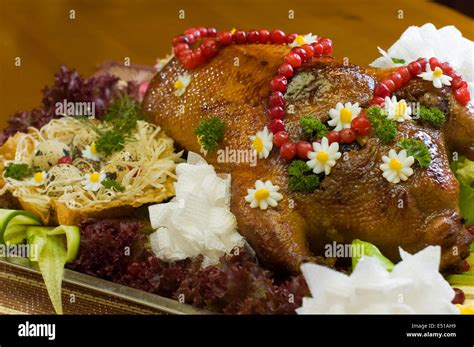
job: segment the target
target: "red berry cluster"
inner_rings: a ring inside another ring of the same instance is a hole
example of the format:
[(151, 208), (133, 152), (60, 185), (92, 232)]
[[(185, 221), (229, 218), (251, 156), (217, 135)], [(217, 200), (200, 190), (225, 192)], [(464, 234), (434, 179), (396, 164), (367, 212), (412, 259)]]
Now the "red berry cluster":
[(399, 67), (385, 79), (377, 84), (374, 90), (374, 96), (371, 102), (372, 105), (382, 105), (385, 97), (389, 96), (406, 84), (412, 79), (417, 78), (417, 76), (425, 70), (427, 64), (429, 63), (432, 70), (433, 70), (437, 67), (441, 68), (444, 74), (452, 78), (451, 87), (456, 100), (463, 106), (467, 104), (470, 100), (470, 94), (467, 86), (467, 82), (463, 80), (461, 76), (453, 70), (453, 69), (447, 62), (442, 63), (436, 58), (433, 57), (428, 60), (424, 58), (420, 58), (410, 63), (406, 66)]

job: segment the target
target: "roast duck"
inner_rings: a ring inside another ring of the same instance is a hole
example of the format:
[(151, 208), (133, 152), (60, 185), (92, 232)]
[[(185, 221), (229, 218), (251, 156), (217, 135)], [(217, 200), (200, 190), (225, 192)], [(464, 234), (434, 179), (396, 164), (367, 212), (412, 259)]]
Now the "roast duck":
[[(377, 245), (382, 253), (395, 262), (399, 257), (399, 247), (411, 253), (419, 251), (428, 245), (440, 245), (442, 249), (441, 270), (458, 270), (469, 251), (469, 245), (473, 238), (463, 225), (458, 203), (459, 185), (449, 166), (450, 157), (454, 152), (474, 160), (474, 110), (457, 103), (448, 87), (435, 89), (431, 82), (415, 79), (396, 93), (397, 97), (442, 109), (448, 118), (442, 129), (412, 121), (399, 123), (397, 139), (405, 137), (421, 140), (427, 145), (432, 155), (432, 162), (427, 169), (414, 168), (414, 173), (407, 181), (396, 184), (388, 182), (382, 175), (379, 167), (382, 158), (395, 144), (383, 145), (377, 137), (371, 137), (363, 147), (345, 149), (346, 160), (338, 160), (331, 173), (322, 180), (320, 187), (312, 193), (292, 192), (288, 189), (288, 162), (280, 157), (276, 147), (267, 159), (259, 159), (255, 167), (242, 163), (219, 162), (216, 151), (207, 152), (205, 159), (218, 171), (230, 173), (232, 178), (232, 195), (231, 210), (236, 216), (239, 229), (264, 263), (274, 268), (298, 273), (301, 262), (312, 261), (329, 264), (332, 260), (324, 257), (325, 244), (348, 243), (357, 238)], [(151, 81), (142, 105), (149, 120), (161, 126), (168, 135), (175, 139), (178, 147), (188, 151), (200, 152), (201, 146), (194, 132), (200, 121), (216, 115), (225, 125), (225, 134), (218, 147), (239, 150), (248, 150), (251, 143), (249, 137), (269, 124), (266, 112), (271, 91), (269, 82), (275, 74), (285, 54), (291, 49), (287, 46), (263, 45), (250, 45), (226, 46), (209, 62), (191, 71), (185, 70), (182, 64), (174, 57)], [(303, 115), (312, 115), (324, 122), (328, 119), (328, 111), (339, 102), (358, 102), (363, 108), (368, 106), (376, 83), (390, 73), (391, 69), (367, 69), (329, 57), (320, 57), (305, 64), (288, 85), (285, 105), (292, 105), (293, 113), (287, 112), (285, 120), (291, 137), (296, 140), (300, 138), (298, 122)], [(265, 210), (250, 207), (244, 198), (257, 179), (268, 180), (279, 186), (284, 199), (276, 207)], [(175, 96), (173, 84), (186, 71), (192, 78), (184, 96)], [(401, 200), (404, 208), (398, 208)]]

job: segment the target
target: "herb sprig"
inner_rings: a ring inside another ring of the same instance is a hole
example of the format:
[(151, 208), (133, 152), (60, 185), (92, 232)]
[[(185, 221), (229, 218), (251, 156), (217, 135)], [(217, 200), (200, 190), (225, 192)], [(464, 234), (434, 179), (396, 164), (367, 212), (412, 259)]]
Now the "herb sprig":
[(421, 167), (428, 167), (430, 164), (432, 159), (428, 147), (421, 141), (415, 139), (411, 139), (403, 138), (398, 144), (399, 147), (407, 151), (408, 156), (413, 156), (420, 166)]
[(300, 160), (294, 160), (288, 168), (289, 179), (288, 184), (288, 188), (290, 191), (307, 192), (313, 192), (317, 188), (318, 188), (320, 183), (319, 176), (313, 173), (310, 167), (304, 161)]
[(200, 121), (194, 132), (198, 139), (202, 147), (206, 151), (210, 151), (216, 149), (219, 141), (223, 138), (225, 125), (218, 117), (211, 117), (211, 118)]
[(393, 119), (388, 119), (384, 112), (381, 108), (377, 106), (373, 106), (367, 110), (367, 115), (370, 122), (374, 130), (374, 134), (385, 144), (392, 142), (395, 138), (397, 134), (397, 128), (396, 123)]
[(99, 136), (95, 142), (97, 151), (106, 155), (109, 155), (124, 148), (126, 142), (132, 139), (131, 133), (136, 127), (137, 122), (145, 117), (138, 102), (131, 99), (128, 94), (124, 94), (112, 102), (107, 109), (104, 119), (104, 123), (102, 127), (96, 127), (95, 130)]
[(125, 191), (125, 187), (115, 180), (110, 178), (106, 178), (102, 181), (102, 185), (107, 189), (113, 189), (117, 191), (118, 192), (123, 192)]
[(300, 118), (300, 125), (302, 129), (311, 139), (324, 137), (328, 132), (328, 128), (318, 119), (317, 119), (310, 115), (306, 115)]
[(442, 111), (435, 107), (432, 107), (420, 106), (419, 111), (418, 119), (423, 122), (429, 123), (435, 125), (436, 127), (440, 127), (445, 123), (446, 119), (445, 115)]
[(24, 163), (13, 163), (11, 162), (7, 164), (7, 165), (4, 169), (4, 176), (12, 178), (16, 180), (20, 180), (33, 174), (33, 168), (31, 168), (28, 164)]

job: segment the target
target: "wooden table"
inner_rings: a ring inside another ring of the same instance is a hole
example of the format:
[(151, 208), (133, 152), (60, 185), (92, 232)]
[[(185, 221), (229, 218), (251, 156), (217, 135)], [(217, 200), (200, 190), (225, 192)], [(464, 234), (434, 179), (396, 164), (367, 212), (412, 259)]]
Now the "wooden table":
[[(170, 49), (170, 39), (188, 27), (201, 25), (215, 26), (219, 29), (277, 27), (289, 32), (296, 31), (301, 33), (310, 32), (332, 38), (335, 45), (334, 55), (348, 57), (356, 64), (367, 64), (378, 56), (377, 45), (387, 49), (409, 25), (421, 25), (429, 21), (438, 26), (454, 24), (470, 39), (474, 39), (474, 21), (450, 9), (434, 3), (421, 0), (373, 1), (323, 1), (307, 0), (303, 1), (207, 0), (113, 0), (80, 0), (45, 0), (41, 1), (21, 0), (0, 0), (0, 126), (4, 126), (7, 116), (18, 110), (28, 110), (40, 103), (40, 90), (47, 84), (51, 83), (53, 74), (61, 63), (75, 68), (85, 75), (91, 74), (96, 66), (105, 60), (123, 60), (128, 57), (132, 63), (153, 65), (157, 57), (164, 56)], [(21, 58), (21, 67), (15, 67), (15, 57)], [(185, 10), (185, 19), (179, 19), (179, 10)], [(294, 19), (289, 19), (289, 11), (294, 11)], [(71, 11), (75, 11), (75, 19), (71, 19)], [(402, 10), (403, 18), (398, 18)]]

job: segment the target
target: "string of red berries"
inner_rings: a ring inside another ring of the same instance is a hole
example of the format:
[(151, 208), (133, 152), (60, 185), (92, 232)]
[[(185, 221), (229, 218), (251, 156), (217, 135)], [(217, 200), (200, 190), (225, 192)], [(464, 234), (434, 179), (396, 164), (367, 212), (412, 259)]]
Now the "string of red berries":
[[(270, 84), (272, 92), (269, 99), (268, 115), (270, 119), (268, 129), (274, 134), (273, 139), (274, 144), (280, 148), (280, 155), (287, 160), (293, 159), (296, 155), (301, 159), (306, 160), (308, 152), (313, 150), (311, 143), (306, 141), (291, 142), (283, 121), (285, 114), (285, 100), (284, 95), (295, 70), (313, 58), (331, 55), (333, 50), (332, 41), (327, 38), (318, 38), (314, 43), (293, 47), (289, 53), (285, 55), (283, 64), (279, 66), (276, 76), (272, 78)], [(218, 54), (220, 48), (233, 44), (291, 44), (298, 37), (297, 33), (286, 34), (278, 29), (271, 32), (265, 29), (247, 31), (219, 32), (214, 28), (198, 27), (200, 28), (189, 28), (181, 35), (174, 37), (172, 41), (174, 53), (186, 69), (190, 70), (199, 67)], [(386, 78), (375, 86), (374, 95), (369, 106), (382, 106), (386, 97), (391, 95), (425, 70), (428, 59), (420, 58), (405, 66), (399, 67)], [(372, 128), (364, 110), (358, 116), (352, 120), (351, 127), (338, 131), (331, 131), (326, 135), (329, 143), (340, 142), (349, 144), (355, 141), (358, 136), (368, 136), (371, 132)], [(462, 105), (466, 105), (470, 100), (470, 96), (466, 81), (447, 63), (440, 63), (437, 58), (432, 58), (428, 61), (433, 72), (436, 67), (440, 67), (444, 73), (452, 78), (451, 85), (456, 100)], [(199, 46), (193, 50), (190, 45), (198, 40), (201, 40)]]
[(438, 66), (443, 72), (443, 74), (452, 78), (451, 83), (451, 89), (457, 102), (464, 106), (470, 101), (470, 95), (467, 84), (458, 73), (454, 71), (452, 67), (447, 62), (441, 63), (437, 58), (433, 57), (428, 60), (424, 58), (420, 58), (410, 63), (406, 66), (399, 67), (386, 78), (376, 85), (374, 91), (374, 96), (370, 103), (373, 105), (380, 105), (384, 102), (384, 98), (391, 95), (405, 85), (411, 80), (417, 78), (420, 73), (424, 72), (428, 63), (429, 63), (433, 72)]

